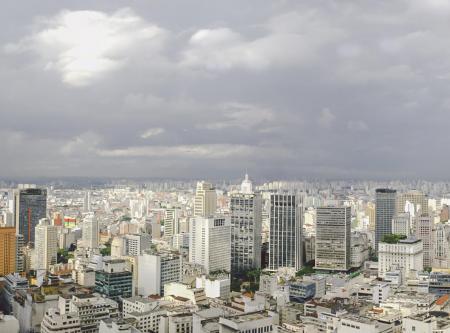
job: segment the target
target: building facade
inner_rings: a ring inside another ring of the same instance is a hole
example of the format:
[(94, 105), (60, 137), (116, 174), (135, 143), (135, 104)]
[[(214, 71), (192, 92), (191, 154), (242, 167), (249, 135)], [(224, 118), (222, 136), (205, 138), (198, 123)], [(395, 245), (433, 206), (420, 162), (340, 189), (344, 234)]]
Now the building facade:
[(252, 191), (252, 184), (246, 175), (239, 192), (232, 194), (230, 200), (231, 228), (231, 272), (239, 272), (261, 267), (261, 240), (262, 218), (262, 202), (261, 195)]
[(351, 265), (351, 207), (317, 207), (316, 233), (315, 254), (315, 269), (338, 271), (346, 271), (350, 269)]
[(395, 214), (396, 208), (396, 190), (390, 189), (377, 189), (375, 196), (376, 201), (375, 214), (375, 251), (378, 252), (378, 243), (382, 240), (383, 236), (392, 233), (392, 220)]
[(283, 267), (289, 267), (297, 270), (301, 268), (302, 262), (302, 246), (301, 242), (302, 236), (302, 213), (299, 207), (299, 201), (297, 196), (293, 194), (271, 194), (270, 199), (269, 218), (270, 222), (269, 237), (269, 269), (274, 270)]

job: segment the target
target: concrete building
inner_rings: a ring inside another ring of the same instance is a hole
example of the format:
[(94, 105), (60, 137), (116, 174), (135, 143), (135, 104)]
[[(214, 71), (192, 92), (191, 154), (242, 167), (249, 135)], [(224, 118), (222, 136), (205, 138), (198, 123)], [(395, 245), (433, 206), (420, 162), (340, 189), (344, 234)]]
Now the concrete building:
[(297, 270), (301, 268), (302, 264), (302, 225), (303, 213), (299, 207), (299, 201), (297, 196), (293, 194), (271, 194), (270, 199), (269, 218), (270, 222), (269, 235), (269, 269), (274, 270), (283, 267), (288, 267)]
[(166, 239), (170, 239), (175, 235), (179, 233), (179, 223), (180, 209), (175, 207), (170, 207), (165, 210), (164, 223), (164, 236)]
[(365, 261), (369, 259), (369, 240), (367, 234), (355, 231), (351, 233), (350, 265), (353, 268), (357, 268), (362, 267)]
[(97, 271), (95, 273), (95, 291), (108, 298), (118, 301), (122, 298), (127, 298), (133, 296), (133, 283), (132, 272), (127, 270), (126, 260), (120, 259), (113, 259), (109, 260), (105, 260), (103, 270)]
[(409, 212), (405, 213), (399, 213), (394, 216), (392, 222), (392, 234), (404, 235), (408, 238), (411, 234), (411, 217)]
[(140, 330), (144, 333), (148, 333), (159, 332), (160, 317), (167, 314), (169, 308), (164, 306), (171, 302), (165, 301), (145, 298), (139, 297), (131, 297), (133, 298), (124, 299), (122, 304), (123, 310), (123, 318), (133, 318), (136, 322), (135, 327)]
[(320, 270), (343, 271), (348, 271), (351, 267), (351, 254), (350, 250), (351, 240), (351, 207), (317, 207), (315, 255), (315, 268)]
[(434, 245), (433, 250), (434, 250), (432, 267), (437, 268), (450, 268), (450, 224), (444, 224), (440, 223), (434, 225), (433, 232)]
[(220, 333), (249, 332), (270, 332), (274, 331), (275, 326), (274, 325), (273, 318), (265, 312), (256, 312), (254, 313), (245, 314), (232, 317), (224, 318), (223, 317), (219, 319), (220, 329)]
[(197, 183), (196, 194), (194, 200), (194, 217), (208, 217), (215, 214), (217, 207), (217, 195), (215, 190), (211, 183), (206, 182), (202, 181)]
[(229, 275), (225, 274), (219, 274), (215, 276), (209, 276), (203, 275), (200, 277), (196, 277), (196, 288), (203, 288), (205, 292), (206, 297), (211, 298), (220, 298), (227, 299), (230, 295), (230, 291), (231, 283)]
[(18, 320), (13, 316), (9, 315), (4, 315), (4, 314), (0, 312), (0, 332), (15, 333), (19, 333), (20, 328)]
[(138, 295), (145, 297), (152, 295), (164, 295), (164, 285), (171, 282), (180, 282), (182, 274), (182, 260), (179, 254), (167, 252), (151, 254), (145, 253), (138, 257), (137, 264), (138, 273), (137, 290)]
[(192, 313), (172, 313), (165, 315), (161, 316), (160, 320), (160, 324), (159, 333), (195, 333), (192, 331), (193, 323), (193, 318)]
[[(118, 318), (119, 316), (118, 304), (113, 300), (94, 295), (74, 295), (69, 302), (69, 313), (75, 313), (79, 316), (80, 320), (81, 332), (87, 332), (92, 333), (97, 332), (101, 321), (105, 319), (114, 318)], [(59, 312), (63, 312), (61, 308)]]
[(423, 265), (426, 269), (432, 267), (432, 265), (434, 254), (434, 242), (433, 235), (434, 237), (433, 230), (434, 225), (433, 218), (430, 216), (424, 215), (420, 215), (415, 217), (415, 234), (416, 238), (422, 240), (423, 246)]
[(212, 217), (196, 217), (192, 219), (190, 226), (189, 253), (189, 262), (203, 266), (208, 274), (214, 272), (221, 271), (230, 272), (231, 258), (231, 226), (229, 217), (219, 216)]
[(416, 190), (412, 190), (405, 193), (399, 194), (397, 199), (396, 210), (398, 214), (400, 214), (408, 211), (409, 204), (412, 204), (412, 210), (411, 212), (413, 217), (420, 215), (429, 215), (428, 198), (424, 193)]
[(423, 245), (422, 241), (414, 238), (408, 238), (410, 239), (401, 240), (393, 244), (380, 242), (379, 246), (378, 259), (378, 275), (384, 279), (386, 273), (393, 270), (400, 270), (404, 278), (409, 276), (412, 271), (419, 272), (423, 270)]
[(134, 327), (136, 325), (136, 321), (132, 318), (121, 318), (117, 319), (104, 319), (100, 321), (98, 333), (143, 333), (142, 331)]
[(41, 218), (46, 218), (47, 200), (47, 190), (37, 188), (34, 186), (19, 186), (19, 188), (14, 191), (14, 209), (16, 233), (23, 235), (25, 244), (34, 243), (35, 231), (36, 226)]
[(146, 250), (150, 249), (151, 243), (151, 235), (144, 233), (140, 234), (128, 234), (121, 236), (116, 236), (113, 240), (111, 246), (111, 257), (134, 256), (138, 256), (142, 254)]
[(15, 227), (2, 227), (0, 230), (0, 276), (4, 276), (16, 272), (16, 259), (17, 255), (16, 242), (16, 231)]
[(98, 248), (99, 242), (99, 228), (97, 219), (93, 213), (89, 213), (91, 214), (86, 215), (83, 221), (82, 238), (82, 242), (84, 247), (89, 248)]
[(422, 313), (415, 315), (409, 317), (403, 318), (403, 332), (406, 333), (450, 333), (450, 317), (436, 317), (428, 313)]
[(80, 319), (76, 313), (70, 313), (62, 314), (56, 309), (52, 308), (47, 310), (43, 319), (41, 326), (41, 333), (81, 333), (81, 324)]
[(50, 224), (50, 221), (46, 218), (40, 219), (39, 223), (35, 228), (35, 238), (36, 260), (36, 269), (48, 271), (52, 265), (55, 265), (57, 261), (57, 252), (58, 248), (57, 237), (57, 227)]
[(230, 203), (231, 225), (231, 271), (234, 272), (246, 271), (252, 269), (261, 267), (261, 241), (262, 219), (262, 199), (260, 194), (253, 192), (251, 182), (246, 174), (243, 182), (242, 182), (240, 191), (231, 194)]
[(191, 301), (193, 305), (206, 304), (207, 300), (205, 292), (203, 288), (193, 288), (189, 285), (179, 282), (172, 282), (164, 285), (164, 295), (167, 296), (181, 297)]
[(392, 220), (395, 214), (396, 210), (396, 191), (392, 189), (377, 189), (375, 196), (375, 221), (376, 219), (375, 228), (375, 251), (378, 252), (378, 244), (382, 239), (384, 235), (392, 233)]

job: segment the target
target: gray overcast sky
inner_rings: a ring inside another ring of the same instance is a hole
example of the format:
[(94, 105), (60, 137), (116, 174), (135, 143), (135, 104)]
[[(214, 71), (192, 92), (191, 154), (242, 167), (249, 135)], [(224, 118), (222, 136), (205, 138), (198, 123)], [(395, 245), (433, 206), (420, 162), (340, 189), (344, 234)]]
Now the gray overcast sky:
[(450, 1), (446, 0), (327, 0), (293, 1), (231, 0), (221, 1), (201, 0), (84, 1), (42, 0), (37, 2), (23, 1), (3, 2), (0, 16), (0, 177), (59, 176), (176, 177), (236, 177), (247, 169), (252, 176), (275, 178), (388, 178), (405, 177), (448, 178), (450, 101)]

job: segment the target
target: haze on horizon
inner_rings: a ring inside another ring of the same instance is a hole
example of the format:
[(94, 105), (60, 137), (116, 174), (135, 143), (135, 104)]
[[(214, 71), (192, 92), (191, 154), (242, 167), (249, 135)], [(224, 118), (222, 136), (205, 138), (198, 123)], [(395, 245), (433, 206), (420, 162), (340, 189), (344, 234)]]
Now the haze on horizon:
[(338, 1), (260, 1), (161, 1), (40, 1), (32, 4), (23, 0), (3, 3), (0, 16), (0, 178), (57, 177), (230, 178), (234, 179), (248, 170), (253, 177), (287, 179), (317, 178), (338, 179), (448, 178), (450, 105), (450, 2), (446, 0)]

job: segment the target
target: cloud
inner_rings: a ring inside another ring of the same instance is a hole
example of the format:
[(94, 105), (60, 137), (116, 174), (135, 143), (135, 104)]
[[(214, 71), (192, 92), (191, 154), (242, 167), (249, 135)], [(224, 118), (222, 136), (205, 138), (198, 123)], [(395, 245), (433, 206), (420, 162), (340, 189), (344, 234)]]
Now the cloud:
[(105, 150), (101, 150), (97, 153), (103, 157), (173, 157), (182, 158), (186, 157), (191, 158), (214, 159), (221, 159), (230, 157), (245, 156), (252, 156), (262, 151), (268, 151), (272, 149), (268, 148), (264, 148), (247, 145), (219, 144), (200, 144), (198, 145), (159, 146), (150, 146), (130, 147), (123, 149)]
[(334, 122), (336, 118), (335, 114), (329, 109), (327, 107), (320, 112), (317, 122), (318, 121), (319, 126), (323, 127), (324, 128), (330, 128)]
[(295, 11), (276, 16), (267, 22), (261, 36), (254, 38), (247, 38), (228, 27), (223, 27), (211, 29), (201, 29), (194, 33), (189, 40), (189, 47), (183, 54), (182, 65), (197, 68), (203, 68), (213, 71), (223, 71), (235, 68), (243, 68), (251, 70), (262, 70), (273, 67), (303, 66), (313, 61), (322, 45), (329, 43), (342, 37), (342, 32), (337, 28), (332, 26), (316, 11), (311, 10), (301, 14)]
[(165, 132), (164, 128), (151, 128), (147, 130), (140, 135), (141, 138), (146, 139), (151, 138), (149, 137), (157, 136)]
[(225, 119), (221, 121), (208, 123), (205, 125), (198, 125), (210, 129), (223, 129), (231, 127), (235, 127), (248, 130), (256, 127), (267, 126), (274, 120), (274, 115), (272, 111), (266, 108), (260, 107), (254, 105), (239, 103), (227, 103), (220, 106), (219, 109), (222, 115)]
[(367, 124), (364, 121), (360, 120), (352, 120), (347, 123), (347, 125), (348, 129), (352, 131), (362, 132), (370, 130)]
[(130, 56), (136, 48), (146, 45), (146, 50), (157, 53), (162, 49), (166, 33), (163, 29), (147, 22), (128, 9), (122, 9), (110, 14), (104, 12), (87, 10), (81, 11), (75, 11), (65, 10), (54, 16), (47, 19), (41, 19), (35, 25), (34, 32), (17, 43), (6, 45), (5, 50), (10, 53), (20, 53), (28, 51), (32, 51), (39, 55), (43, 62), (45, 70), (56, 70), (61, 76), (64, 83), (74, 86), (86, 86), (110, 72), (117, 70), (129, 62)]

